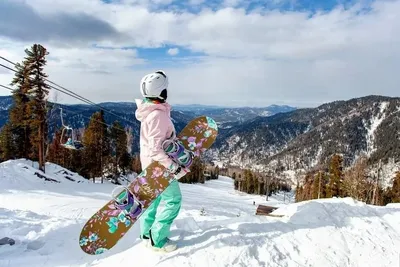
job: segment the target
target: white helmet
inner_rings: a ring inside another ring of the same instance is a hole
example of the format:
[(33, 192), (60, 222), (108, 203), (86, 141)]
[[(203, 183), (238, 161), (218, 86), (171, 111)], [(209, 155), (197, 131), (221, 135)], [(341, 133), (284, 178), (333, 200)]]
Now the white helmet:
[(168, 87), (168, 78), (165, 73), (164, 71), (160, 70), (157, 71), (146, 75), (141, 79), (140, 86), (141, 93), (144, 97), (148, 97), (164, 99), (161, 95), (162, 91)]

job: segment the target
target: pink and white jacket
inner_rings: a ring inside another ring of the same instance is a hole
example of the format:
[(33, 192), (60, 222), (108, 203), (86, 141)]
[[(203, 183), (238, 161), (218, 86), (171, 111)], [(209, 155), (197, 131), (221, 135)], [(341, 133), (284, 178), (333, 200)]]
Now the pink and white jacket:
[(141, 122), (140, 133), (140, 154), (141, 164), (143, 169), (149, 165), (153, 161), (157, 161), (167, 168), (169, 168), (173, 162), (164, 151), (161, 144), (166, 140), (171, 138), (175, 138), (175, 129), (170, 116), (171, 106), (167, 103), (154, 103), (136, 99), (137, 109), (135, 113), (136, 118)]

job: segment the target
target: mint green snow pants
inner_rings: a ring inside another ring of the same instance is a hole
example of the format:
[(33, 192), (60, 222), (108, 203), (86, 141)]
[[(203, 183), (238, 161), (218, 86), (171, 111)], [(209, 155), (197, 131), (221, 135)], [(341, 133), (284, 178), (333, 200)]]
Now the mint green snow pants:
[[(181, 207), (181, 203), (182, 197), (179, 185), (179, 182), (175, 180), (164, 190), (162, 194), (158, 196), (154, 202), (147, 208), (140, 218), (141, 234), (141, 238), (151, 238), (154, 244), (154, 246), (159, 248), (163, 247), (166, 242), (170, 232), (170, 228), (173, 221), (178, 215)], [(165, 205), (164, 209), (160, 210), (159, 214), (156, 214), (160, 201), (164, 201)]]

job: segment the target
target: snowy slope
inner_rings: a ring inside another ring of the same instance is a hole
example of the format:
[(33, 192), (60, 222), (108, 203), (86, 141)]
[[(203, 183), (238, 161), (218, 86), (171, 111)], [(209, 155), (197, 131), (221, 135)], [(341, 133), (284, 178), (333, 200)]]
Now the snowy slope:
[[(400, 204), (394, 204), (384, 207), (374, 207), (348, 199), (333, 199), (296, 203), (282, 202), (282, 195), (275, 199), (271, 198), (268, 204), (281, 207), (273, 213), (286, 215), (282, 218), (256, 216), (253, 201), (258, 205), (266, 202), (263, 196), (252, 196), (237, 192), (233, 188), (232, 179), (225, 177), (199, 185), (181, 184), (183, 199), (182, 209), (171, 230), (171, 238), (179, 241), (180, 249), (169, 254), (156, 253), (145, 248), (138, 238), (139, 225), (135, 225), (113, 250), (98, 256), (90, 256), (83, 253), (78, 246), (78, 239), (81, 228), (88, 218), (109, 199), (109, 195), (113, 188), (111, 184), (78, 183), (69, 181), (54, 173), (48, 175), (55, 179), (63, 180), (59, 183), (44, 181), (33, 174), (35, 170), (22, 168), (27, 165), (20, 161), (0, 163), (0, 237), (7, 236), (15, 239), (17, 244), (0, 246), (0, 266), (96, 266), (100, 267), (119, 266), (203, 266), (285, 266), (289, 267), (300, 266), (399, 266), (400, 228)], [(52, 167), (57, 172), (58, 167), (50, 164), (49, 173)], [(200, 215), (203, 207), (204, 214)]]
[[(29, 160), (21, 159), (16, 160), (12, 160), (0, 163), (1, 170), (0, 175), (3, 185), (5, 181), (5, 183), (9, 184), (18, 183), (19, 185), (29, 189), (33, 185), (30, 183), (38, 183), (42, 184), (46, 181), (57, 183), (61, 183), (66, 181), (70, 182), (79, 183), (88, 183), (89, 181), (78, 174), (70, 171), (55, 164), (50, 163), (46, 163), (45, 168), (45, 173), (39, 170), (37, 162), (33, 162)], [(36, 179), (32, 179), (32, 174), (34, 175)], [(26, 183), (20, 183), (21, 179)]]

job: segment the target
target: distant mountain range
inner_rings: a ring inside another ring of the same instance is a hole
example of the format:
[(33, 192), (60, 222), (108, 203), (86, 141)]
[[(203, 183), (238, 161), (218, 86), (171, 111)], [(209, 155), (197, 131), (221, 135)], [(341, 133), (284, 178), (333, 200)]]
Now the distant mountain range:
[[(117, 120), (125, 127), (132, 127), (134, 138), (134, 144), (133, 151), (137, 151), (139, 142), (138, 137), (140, 127), (140, 123), (136, 119), (134, 114), (136, 110), (136, 104), (132, 102), (105, 102), (97, 104), (98, 106), (85, 104), (77, 104), (69, 105), (57, 104), (56, 109), (49, 111), (49, 130), (50, 136), (61, 126), (60, 111), (59, 107), (63, 108), (64, 122), (75, 129), (83, 128), (88, 124), (90, 116), (95, 112), (99, 110), (99, 106), (107, 110), (104, 114), (107, 125)], [(230, 127), (230, 124), (240, 123), (247, 120), (255, 118), (259, 116), (263, 117), (272, 115), (281, 112), (286, 112), (296, 109), (288, 106), (279, 106), (275, 105), (263, 108), (241, 107), (237, 108), (199, 105), (173, 105), (171, 114), (176, 128), (178, 132), (192, 119), (198, 116), (206, 115), (214, 118), (218, 124), (220, 128)], [(8, 119), (8, 111), (11, 106), (13, 101), (11, 96), (0, 96), (0, 128), (4, 125)]]
[(187, 112), (196, 116), (206, 115), (213, 118), (217, 121), (220, 126), (225, 127), (223, 126), (230, 127), (232, 124), (237, 123), (244, 122), (257, 117), (267, 117), (279, 113), (292, 111), (296, 109), (296, 108), (284, 105), (281, 106), (275, 105), (264, 107), (254, 108), (256, 107), (221, 107), (215, 106), (193, 105), (177, 105), (173, 108), (180, 111)]

